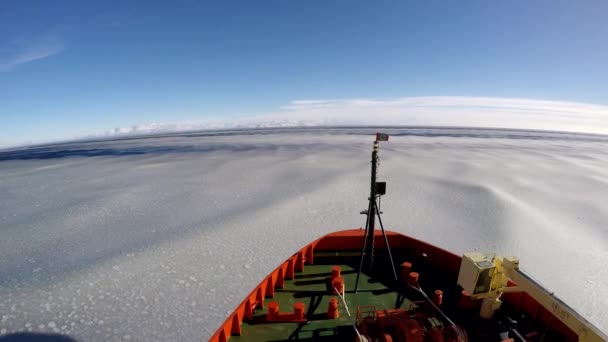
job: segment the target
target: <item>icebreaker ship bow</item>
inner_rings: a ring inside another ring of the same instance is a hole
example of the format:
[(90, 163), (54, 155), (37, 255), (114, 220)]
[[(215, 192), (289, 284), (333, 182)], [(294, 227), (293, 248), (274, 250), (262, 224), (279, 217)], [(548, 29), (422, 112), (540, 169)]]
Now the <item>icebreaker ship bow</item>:
[[(309, 243), (282, 263), (244, 298), (209, 340), (214, 342), (233, 341), (312, 341), (323, 340), (332, 341), (483, 342), (524, 342), (539, 341), (596, 342), (608, 340), (605, 335), (548, 290), (519, 269), (519, 259), (512, 257), (502, 257), (492, 254), (466, 253), (461, 257), (441, 248), (399, 233), (384, 229), (378, 199), (386, 193), (386, 183), (377, 181), (379, 142), (390, 140), (387, 134), (377, 133), (372, 150), (370, 193), (367, 210), (360, 213), (366, 215), (365, 227), (334, 232)], [(381, 229), (376, 230), (376, 217)]]

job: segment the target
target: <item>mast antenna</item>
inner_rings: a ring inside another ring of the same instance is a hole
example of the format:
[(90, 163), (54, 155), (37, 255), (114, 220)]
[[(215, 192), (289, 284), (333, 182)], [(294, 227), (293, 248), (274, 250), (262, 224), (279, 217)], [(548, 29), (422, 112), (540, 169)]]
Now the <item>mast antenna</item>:
[(371, 171), (370, 192), (368, 208), (360, 213), (366, 216), (366, 222), (360, 259), (360, 263), (356, 279), (355, 289), (355, 293), (357, 292), (360, 275), (362, 271), (365, 259), (368, 258), (369, 268), (371, 270), (373, 266), (374, 256), (374, 240), (375, 221), (377, 216), (387, 249), (395, 280), (398, 280), (396, 271), (392, 255), (386, 234), (383, 225), (381, 217), (382, 212), (379, 210), (378, 201), (382, 195), (386, 194), (386, 182), (376, 182), (377, 175), (379, 144), (380, 141), (389, 141), (389, 134), (380, 133), (376, 133), (376, 138), (373, 144), (373, 149), (371, 159)]

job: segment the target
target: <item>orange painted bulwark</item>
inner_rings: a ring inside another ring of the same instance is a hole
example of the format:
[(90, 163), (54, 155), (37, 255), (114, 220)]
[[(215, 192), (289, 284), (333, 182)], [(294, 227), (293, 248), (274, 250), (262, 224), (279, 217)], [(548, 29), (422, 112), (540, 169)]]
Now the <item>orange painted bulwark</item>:
[(294, 279), (295, 269), (294, 261), (294, 257), (292, 257), (286, 261), (286, 266), (287, 270), (286, 272), (285, 279), (291, 280)]
[(283, 272), (284, 267), (282, 266), (281, 265), (278, 269), (277, 277), (276, 279), (275, 288), (280, 289), (282, 289), (284, 286), (284, 270)]
[(239, 320), (239, 316), (238, 313), (233, 315), (232, 324), (231, 334), (236, 336), (241, 335), (241, 325), (243, 323)]
[[(305, 246), (281, 264), (255, 287), (218, 329), (210, 339), (211, 342), (218, 342), (225, 341), (232, 334), (238, 335), (241, 331), (235, 327), (235, 322), (242, 322), (239, 318), (250, 319), (254, 308), (252, 304), (257, 303), (256, 307), (262, 307), (265, 295), (272, 297), (273, 290), (268, 288), (269, 284), (273, 284), (276, 289), (282, 287), (284, 279), (293, 279), (295, 269), (301, 270), (305, 261), (310, 264), (313, 260), (312, 251), (360, 250), (364, 230), (360, 228), (334, 232), (320, 238)], [(460, 267), (461, 257), (450, 252), (413, 238), (395, 232), (385, 231), (392, 249), (407, 248), (426, 255), (428, 262), (436, 267), (438, 272), (445, 272), (456, 274)], [(547, 326), (560, 332), (565, 336), (568, 336), (568, 341), (577, 341), (576, 335), (531, 297), (524, 293), (506, 293), (502, 299), (512, 304)], [(385, 248), (386, 245), (380, 231), (375, 231), (375, 248)]]

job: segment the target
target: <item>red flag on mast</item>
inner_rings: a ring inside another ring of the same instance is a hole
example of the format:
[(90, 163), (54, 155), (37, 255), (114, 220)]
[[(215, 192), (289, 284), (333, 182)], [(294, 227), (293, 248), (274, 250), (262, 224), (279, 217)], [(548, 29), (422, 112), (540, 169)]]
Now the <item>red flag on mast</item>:
[(384, 133), (378, 133), (380, 132), (376, 133), (376, 141), (388, 141), (389, 139), (389, 135)]

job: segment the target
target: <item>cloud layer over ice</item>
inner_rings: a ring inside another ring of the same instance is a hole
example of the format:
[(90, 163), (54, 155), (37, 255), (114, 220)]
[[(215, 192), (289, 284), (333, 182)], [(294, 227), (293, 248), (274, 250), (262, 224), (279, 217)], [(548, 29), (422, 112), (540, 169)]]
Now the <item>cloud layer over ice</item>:
[(127, 135), (207, 129), (313, 126), (380, 126), (378, 125), (477, 127), (487, 127), (561, 131), (608, 134), (608, 106), (576, 102), (554, 101), (518, 98), (447, 96), (428, 96), (424, 97), (406, 97), (390, 99), (365, 99), (295, 100), (275, 112), (258, 115), (244, 115), (231, 118), (209, 119), (199, 122), (163, 123), (151, 123), (118, 128), (98, 134), (106, 136)]

